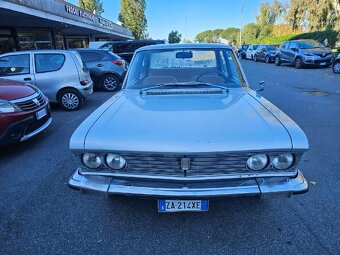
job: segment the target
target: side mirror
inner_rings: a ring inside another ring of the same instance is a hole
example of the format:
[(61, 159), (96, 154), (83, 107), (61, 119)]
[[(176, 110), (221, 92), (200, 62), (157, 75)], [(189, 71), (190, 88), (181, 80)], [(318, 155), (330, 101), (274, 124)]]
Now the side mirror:
[(263, 91), (264, 90), (264, 86), (265, 82), (264, 81), (260, 81), (258, 86), (256, 90), (255, 89), (256, 92)]

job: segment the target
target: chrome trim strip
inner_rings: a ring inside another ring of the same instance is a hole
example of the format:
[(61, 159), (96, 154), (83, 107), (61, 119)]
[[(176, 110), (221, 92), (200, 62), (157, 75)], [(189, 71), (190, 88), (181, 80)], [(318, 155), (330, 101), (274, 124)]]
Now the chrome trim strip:
[(163, 187), (155, 186), (155, 183), (146, 183), (139, 185), (132, 183), (121, 181), (106, 177), (94, 176), (87, 176), (79, 175), (78, 171), (75, 172), (68, 181), (68, 185), (72, 188), (79, 190), (101, 192), (108, 194), (133, 195), (155, 197), (209, 197), (232, 196), (257, 196), (261, 198), (264, 198), (276, 196), (283, 196), (288, 197), (294, 194), (301, 194), (308, 191), (308, 184), (300, 171), (298, 171), (297, 177), (291, 178), (286, 177), (276, 178), (242, 180), (234, 180), (228, 181), (213, 187), (196, 188), (188, 187), (185, 183), (180, 187)]
[(44, 130), (51, 124), (52, 120), (51, 116), (46, 122), (46, 123), (41, 126), (41, 127), (26, 135), (22, 137), (20, 141), (22, 142), (27, 140), (36, 135)]
[(37, 92), (36, 92), (30, 96), (17, 99), (13, 100), (12, 100), (9, 102), (16, 104), (14, 103), (18, 103), (26, 101), (31, 100), (39, 96), (41, 94)]
[(298, 170), (293, 171), (295, 172), (283, 173), (282, 171), (277, 173), (254, 173), (235, 175), (235, 174), (215, 176), (188, 177), (182, 177), (154, 175), (153, 176), (147, 175), (120, 174), (115, 173), (103, 172), (87, 172), (82, 170), (82, 168), (78, 168), (79, 174), (85, 176), (97, 176), (112, 177), (118, 179), (137, 179), (141, 180), (164, 181), (180, 181), (184, 182), (193, 181), (209, 181), (228, 180), (237, 178), (238, 179), (256, 178), (275, 177), (291, 177), (296, 176)]

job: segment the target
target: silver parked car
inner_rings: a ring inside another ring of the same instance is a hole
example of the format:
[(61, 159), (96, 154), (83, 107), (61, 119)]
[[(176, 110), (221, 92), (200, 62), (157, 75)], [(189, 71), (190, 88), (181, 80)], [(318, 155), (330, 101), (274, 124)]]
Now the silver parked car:
[(88, 70), (81, 57), (76, 51), (54, 50), (36, 50), (32, 51), (23, 51), (7, 53), (0, 56), (0, 76), (5, 77), (12, 80), (30, 83), (36, 86), (48, 97), (49, 101), (58, 103), (65, 110), (77, 110), (82, 106), (85, 97), (93, 92), (93, 84)]
[[(250, 89), (241, 67), (231, 47), (219, 44), (171, 44), (144, 47), (137, 50), (129, 69), (122, 90), (102, 105), (83, 122), (74, 133), (70, 141), (70, 149), (78, 160), (79, 166), (69, 180), (69, 186), (76, 189), (102, 192), (108, 194), (136, 195), (158, 198), (159, 211), (181, 211), (185, 210), (202, 211), (209, 209), (207, 198), (226, 196), (255, 196), (263, 198), (273, 196), (288, 196), (307, 192), (308, 185), (298, 166), (304, 154), (308, 149), (308, 141), (305, 134), (293, 120), (255, 91)], [(257, 90), (264, 90), (261, 84)]]

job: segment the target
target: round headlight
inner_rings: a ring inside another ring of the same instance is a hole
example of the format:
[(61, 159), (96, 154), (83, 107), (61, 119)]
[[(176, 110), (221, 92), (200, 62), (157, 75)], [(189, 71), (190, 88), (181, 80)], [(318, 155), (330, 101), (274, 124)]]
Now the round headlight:
[(248, 168), (252, 170), (257, 171), (264, 169), (267, 166), (268, 162), (268, 156), (265, 154), (259, 154), (252, 156), (247, 160), (247, 164)]
[(285, 153), (277, 156), (272, 160), (272, 164), (275, 169), (282, 170), (287, 169), (292, 166), (294, 159), (293, 155), (289, 153)]
[(92, 153), (85, 153), (84, 155), (83, 153), (82, 160), (84, 165), (89, 168), (95, 169), (100, 167), (102, 163), (102, 161), (99, 155)]
[(109, 167), (115, 170), (119, 170), (125, 167), (126, 163), (126, 160), (122, 157), (116, 154), (108, 154), (106, 157), (106, 162)]

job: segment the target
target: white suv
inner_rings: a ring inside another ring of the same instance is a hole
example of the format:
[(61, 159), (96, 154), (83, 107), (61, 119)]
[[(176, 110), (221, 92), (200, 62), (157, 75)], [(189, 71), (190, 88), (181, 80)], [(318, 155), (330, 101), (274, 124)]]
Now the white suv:
[(246, 59), (249, 59), (254, 60), (254, 56), (259, 45), (257, 44), (251, 44), (246, 51)]

